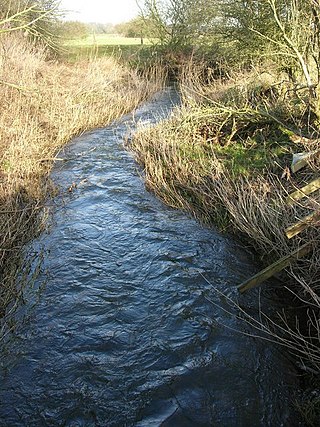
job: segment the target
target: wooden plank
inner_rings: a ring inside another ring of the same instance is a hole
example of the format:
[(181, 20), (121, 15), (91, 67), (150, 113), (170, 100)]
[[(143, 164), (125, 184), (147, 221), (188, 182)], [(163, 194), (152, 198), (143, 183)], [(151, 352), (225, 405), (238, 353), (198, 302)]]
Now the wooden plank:
[(320, 211), (316, 211), (311, 214), (308, 215), (303, 218), (296, 223), (289, 227), (285, 229), (285, 233), (288, 239), (290, 239), (298, 234), (304, 230), (311, 225), (315, 225), (316, 222), (320, 220)]
[(294, 204), (297, 201), (301, 199), (306, 196), (311, 194), (317, 190), (320, 189), (320, 178), (317, 178), (306, 185), (300, 189), (297, 190), (289, 195), (288, 196), (286, 200), (288, 205), (290, 206)]
[(306, 243), (288, 255), (282, 258), (250, 278), (238, 286), (239, 293), (242, 293), (254, 287), (259, 286), (263, 282), (282, 270), (295, 261), (301, 258), (310, 252), (312, 248), (312, 243)]

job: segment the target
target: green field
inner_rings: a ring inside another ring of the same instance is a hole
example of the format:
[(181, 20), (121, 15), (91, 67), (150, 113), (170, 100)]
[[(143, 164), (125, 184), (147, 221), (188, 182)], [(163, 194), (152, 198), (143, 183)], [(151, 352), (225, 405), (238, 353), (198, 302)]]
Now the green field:
[[(103, 46), (124, 46), (141, 45), (141, 38), (129, 38), (125, 37), (115, 34), (92, 34), (85, 38), (81, 39), (76, 39), (68, 41), (65, 45), (67, 46), (78, 47)], [(145, 38), (143, 40), (143, 44), (149, 45), (152, 44), (153, 40)]]
[(156, 41), (156, 39), (151, 39), (143, 38), (143, 45), (140, 38), (130, 38), (109, 34), (93, 34), (88, 37), (70, 40), (65, 43), (63, 56), (67, 61), (72, 62), (82, 59), (89, 58), (94, 56), (97, 57), (109, 55), (115, 56), (122, 59), (127, 62), (133, 61), (139, 51), (150, 48)]

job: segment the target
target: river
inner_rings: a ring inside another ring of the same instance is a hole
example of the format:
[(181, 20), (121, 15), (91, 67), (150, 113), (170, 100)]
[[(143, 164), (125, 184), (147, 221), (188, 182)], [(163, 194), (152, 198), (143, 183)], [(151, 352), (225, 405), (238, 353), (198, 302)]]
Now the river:
[[(29, 315), (3, 347), (1, 356), (0, 407), (0, 426), (87, 426), (169, 426), (173, 427), (216, 426), (234, 427), (249, 426), (298, 426), (292, 401), (298, 382), (294, 368), (280, 349), (262, 340), (251, 338), (237, 332), (246, 326), (233, 314), (226, 313), (227, 301), (214, 288), (239, 301), (251, 314), (258, 310), (257, 289), (239, 298), (235, 286), (258, 270), (251, 253), (231, 238), (204, 227), (184, 213), (168, 208), (145, 190), (140, 171), (132, 156), (123, 146), (124, 136), (140, 122), (147, 125), (167, 114), (178, 101), (177, 93), (170, 87), (138, 110), (105, 128), (94, 130), (76, 138), (65, 148), (63, 155), (68, 161), (57, 163), (52, 176), (62, 191), (54, 201), (51, 228), (33, 243), (34, 248), (44, 248), (45, 258), (42, 271), (29, 295), (25, 310)], [(78, 185), (68, 192), (73, 182)]]

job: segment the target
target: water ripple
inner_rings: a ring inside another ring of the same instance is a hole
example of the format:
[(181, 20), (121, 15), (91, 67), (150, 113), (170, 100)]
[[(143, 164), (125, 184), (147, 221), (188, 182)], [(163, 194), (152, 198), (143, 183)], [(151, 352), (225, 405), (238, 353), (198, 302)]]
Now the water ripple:
[[(18, 330), (15, 339), (8, 343), (2, 365), (0, 388), (0, 426), (87, 426), (168, 426), (177, 427), (218, 425), (227, 427), (296, 425), (291, 416), (290, 399), (297, 383), (289, 362), (273, 347), (232, 331), (243, 327), (238, 320), (224, 311), (228, 306), (226, 300), (213, 292), (209, 282), (231, 295), (236, 295), (235, 285), (255, 271), (252, 256), (230, 239), (203, 227), (184, 214), (164, 206), (145, 190), (130, 154), (123, 149), (122, 139), (136, 121), (151, 123), (155, 112), (163, 115), (177, 100), (177, 94), (169, 88), (151, 103), (107, 128), (89, 132), (77, 138), (64, 151), (69, 161), (57, 166), (53, 176), (62, 188), (61, 205), (57, 204), (51, 233), (42, 236), (36, 244), (44, 245), (48, 253), (44, 265), (49, 274), (46, 287), (28, 322)], [(255, 296), (246, 296), (244, 303), (256, 308)], [(203, 294), (208, 292), (218, 306), (210, 304)], [(71, 194), (66, 191), (73, 181), (79, 184)], [(38, 283), (46, 277), (44, 272)]]

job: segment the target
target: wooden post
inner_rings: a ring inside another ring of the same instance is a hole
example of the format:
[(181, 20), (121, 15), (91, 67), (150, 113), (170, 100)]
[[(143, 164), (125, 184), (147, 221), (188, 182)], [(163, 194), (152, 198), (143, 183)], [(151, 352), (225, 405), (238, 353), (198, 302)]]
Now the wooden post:
[(282, 258), (250, 278), (238, 286), (239, 293), (242, 293), (254, 287), (259, 286), (263, 282), (282, 270), (292, 263), (296, 261), (304, 256), (310, 252), (312, 248), (312, 243), (306, 243), (288, 255)]
[(288, 239), (290, 239), (298, 234), (304, 230), (308, 227), (312, 225), (315, 225), (316, 222), (320, 220), (320, 211), (316, 211), (311, 214), (308, 215), (303, 218), (296, 223), (289, 227), (285, 229), (285, 233)]
[(290, 206), (294, 204), (297, 201), (301, 199), (306, 196), (311, 194), (320, 188), (320, 178), (317, 178), (306, 185), (300, 189), (297, 190), (289, 195), (288, 196), (286, 200), (288, 205)]

